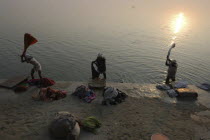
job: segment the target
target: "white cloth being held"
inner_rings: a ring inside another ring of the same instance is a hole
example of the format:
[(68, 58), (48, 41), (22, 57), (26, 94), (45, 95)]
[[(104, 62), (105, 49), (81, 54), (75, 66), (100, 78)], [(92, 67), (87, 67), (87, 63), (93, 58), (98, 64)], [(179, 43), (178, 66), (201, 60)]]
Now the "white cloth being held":
[(96, 64), (94, 63), (93, 62), (93, 66), (96, 72), (97, 71), (99, 73), (100, 73)]

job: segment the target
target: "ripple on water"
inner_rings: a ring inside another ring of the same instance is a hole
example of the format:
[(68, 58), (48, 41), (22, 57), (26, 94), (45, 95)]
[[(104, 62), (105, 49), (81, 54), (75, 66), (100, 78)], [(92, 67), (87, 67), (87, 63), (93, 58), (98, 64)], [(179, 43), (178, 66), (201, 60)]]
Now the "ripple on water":
[[(56, 80), (73, 80), (71, 81), (87, 80), (91, 75), (90, 65), (91, 61), (95, 59), (98, 53), (103, 53), (107, 59), (107, 77), (109, 81), (129, 82), (146, 83), (160, 83), (165, 79), (167, 68), (165, 65), (165, 57), (169, 48), (162, 46), (166, 45), (161, 41), (164, 38), (156, 34), (156, 35), (135, 31), (137, 32), (125, 33), (126, 32), (109, 34), (103, 33), (97, 35), (95, 34), (85, 34), (83, 35), (79, 32), (69, 33), (65, 33), (61, 36), (56, 35), (42, 36), (41, 35), (38, 43), (29, 48), (29, 52), (43, 65), (43, 74), (49, 77), (52, 77)], [(201, 82), (208, 82), (209, 72), (210, 68), (208, 66), (209, 60), (204, 59), (207, 57), (200, 55), (196, 55), (187, 48), (187, 41), (182, 46), (174, 50), (171, 57), (177, 59), (179, 65), (177, 73), (177, 79), (186, 80), (192, 84), (197, 84)], [(18, 74), (29, 73), (31, 66), (19, 63), (18, 54), (22, 51), (22, 47), (18, 44), (22, 44), (22, 40), (19, 39), (9, 40), (8, 35), (0, 36), (0, 45), (1, 49), (0, 54), (0, 59), (3, 60), (7, 59), (7, 61), (1, 61), (1, 67), (0, 71), (2, 78), (7, 78), (18, 73)], [(18, 64), (18, 67), (14, 66)], [(10, 73), (15, 71), (15, 73)]]

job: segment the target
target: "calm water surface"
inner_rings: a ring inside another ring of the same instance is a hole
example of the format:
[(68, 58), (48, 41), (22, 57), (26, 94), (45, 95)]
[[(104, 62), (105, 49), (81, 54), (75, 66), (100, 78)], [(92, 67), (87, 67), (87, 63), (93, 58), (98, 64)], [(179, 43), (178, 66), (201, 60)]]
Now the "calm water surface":
[(25, 32), (29, 32), (37, 38), (39, 42), (29, 48), (28, 52), (32, 55), (42, 64), (43, 70), (43, 74), (48, 77), (58, 80), (85, 81), (91, 77), (90, 62), (95, 59), (98, 53), (103, 53), (107, 59), (107, 77), (109, 81), (120, 82), (155, 83), (160, 83), (165, 79), (167, 67), (164, 64), (168, 49), (168, 45), (173, 41), (177, 44), (176, 48), (172, 51), (171, 58), (176, 59), (179, 65), (177, 76), (177, 80), (185, 80), (192, 84), (197, 84), (201, 82), (209, 82), (210, 72), (210, 39), (210, 21), (209, 17), (210, 9), (209, 10), (210, 1), (206, 0), (199, 1), (191, 0), (182, 1), (182, 0), (171, 1), (165, 0), (105, 0), (64, 0), (60, 1), (52, 0), (20, 0), (16, 1), (12, 0), (1, 0), (0, 3), (0, 66), (0, 79), (3, 79), (18, 75), (26, 74), (30, 74), (31, 65), (21, 63), (18, 55), (21, 54), (23, 46), (23, 36)]

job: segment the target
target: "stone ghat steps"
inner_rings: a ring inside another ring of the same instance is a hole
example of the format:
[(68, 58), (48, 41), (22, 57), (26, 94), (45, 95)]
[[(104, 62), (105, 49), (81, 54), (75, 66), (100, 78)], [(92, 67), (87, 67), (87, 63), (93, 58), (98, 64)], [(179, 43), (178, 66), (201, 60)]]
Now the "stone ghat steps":
[[(157, 89), (155, 84), (148, 84), (128, 83), (120, 83), (108, 82), (103, 85), (114, 87), (117, 88), (122, 91), (126, 93), (128, 96), (138, 98), (146, 97), (151, 98), (158, 98), (165, 102), (170, 103), (181, 103), (184, 101), (179, 101), (175, 98), (171, 98), (167, 95), (166, 91), (162, 91)], [(68, 93), (69, 94), (73, 93), (76, 88), (77, 87), (81, 85), (86, 85), (88, 88), (90, 81), (85, 82), (67, 81), (56, 81), (56, 84), (53, 86), (52, 87), (57, 89), (66, 90)], [(196, 101), (194, 102), (200, 104), (208, 108), (210, 108), (210, 93), (201, 89), (200, 89), (194, 85), (188, 85), (188, 89), (189, 88), (196, 91), (198, 93), (198, 97)], [(8, 90), (3, 88), (0, 88), (0, 94), (3, 96), (10, 96), (7, 98), (13, 98), (14, 93), (12, 90)], [(94, 90), (98, 96), (97, 101), (100, 97), (100, 100), (102, 100), (102, 90), (99, 88), (94, 89)], [(25, 92), (28, 93), (32, 92), (33, 91), (29, 90)], [(9, 82), (7, 81), (9, 80), (0, 80), (0, 82), (5, 81)], [(24, 80), (23, 76), (22, 79), (19, 80)], [(3, 97), (0, 97), (0, 101), (1, 99)], [(34, 91), (36, 89), (35, 87)], [(7, 93), (9, 94), (4, 94)]]

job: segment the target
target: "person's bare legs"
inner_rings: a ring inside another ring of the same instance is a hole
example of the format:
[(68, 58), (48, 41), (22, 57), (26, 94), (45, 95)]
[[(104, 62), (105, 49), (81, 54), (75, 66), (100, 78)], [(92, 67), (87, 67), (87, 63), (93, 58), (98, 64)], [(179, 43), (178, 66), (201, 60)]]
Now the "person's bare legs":
[(41, 70), (38, 70), (38, 74), (40, 79), (40, 89), (42, 87), (43, 83), (41, 72)]
[(168, 75), (165, 82), (167, 84), (169, 84), (169, 81), (170, 79)]
[(175, 77), (173, 77), (172, 80), (174, 83), (176, 81)]
[(171, 84), (170, 80), (172, 80), (172, 78), (168, 76), (167, 77), (165, 83), (167, 85), (172, 89), (173, 89), (173, 85)]
[(31, 78), (34, 79), (34, 71), (35, 73), (34, 67), (31, 71)]
[(38, 70), (38, 74), (40, 79), (42, 79), (41, 70)]

